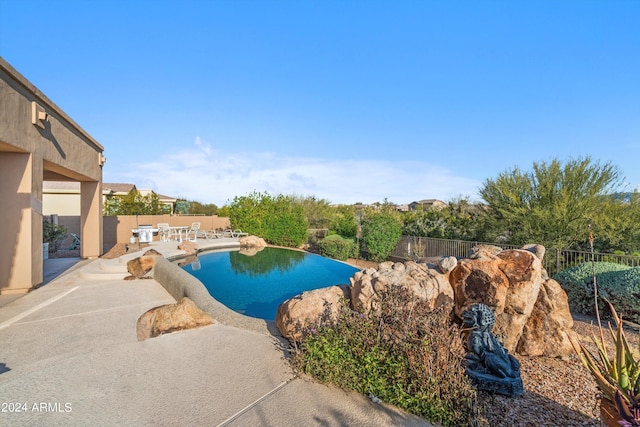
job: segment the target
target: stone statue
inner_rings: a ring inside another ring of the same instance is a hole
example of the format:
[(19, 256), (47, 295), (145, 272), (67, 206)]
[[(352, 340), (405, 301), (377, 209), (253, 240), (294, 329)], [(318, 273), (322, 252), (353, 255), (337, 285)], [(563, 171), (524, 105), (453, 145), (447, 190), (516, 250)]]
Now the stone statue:
[(491, 332), (496, 319), (491, 309), (484, 304), (475, 304), (463, 312), (464, 327), (470, 329), (467, 343), (469, 352), (466, 356), (466, 372), (474, 386), (479, 390), (493, 392), (512, 397), (523, 395), (523, 386), (520, 374), (520, 365), (517, 359), (508, 352)]

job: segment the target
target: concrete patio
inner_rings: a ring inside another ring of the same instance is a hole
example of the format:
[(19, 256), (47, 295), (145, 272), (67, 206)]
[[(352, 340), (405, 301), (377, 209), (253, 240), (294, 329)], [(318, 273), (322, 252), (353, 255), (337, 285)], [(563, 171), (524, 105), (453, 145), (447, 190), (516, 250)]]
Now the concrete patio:
[[(218, 323), (207, 327), (174, 333), (138, 342), (135, 327), (137, 318), (150, 308), (176, 302), (156, 280), (125, 281), (126, 261), (143, 253), (139, 252), (113, 260), (52, 260), (45, 272), (51, 274), (51, 281), (34, 291), (11, 301), (0, 301), (0, 383), (0, 424), (15, 426), (123, 426), (173, 426), (182, 425), (205, 426), (431, 426), (427, 421), (394, 408), (374, 403), (360, 394), (346, 392), (297, 377), (286, 360), (287, 351), (285, 343), (275, 336)], [(180, 255), (173, 242), (151, 245), (166, 257)], [(230, 242), (198, 240), (199, 248), (213, 248)]]

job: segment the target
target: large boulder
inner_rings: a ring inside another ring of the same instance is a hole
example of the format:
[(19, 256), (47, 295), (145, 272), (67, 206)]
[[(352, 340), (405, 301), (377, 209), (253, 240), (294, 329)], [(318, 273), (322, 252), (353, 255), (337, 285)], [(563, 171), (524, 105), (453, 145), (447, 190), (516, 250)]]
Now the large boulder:
[(267, 244), (263, 238), (256, 236), (251, 235), (245, 236), (240, 238), (239, 241), (241, 248), (263, 248), (267, 247)]
[(538, 296), (542, 280), (542, 267), (540, 259), (530, 252), (525, 250), (507, 250), (498, 252), (493, 249), (487, 250), (482, 248), (473, 254), (474, 258), (461, 259), (450, 275), (455, 297), (455, 313), (461, 318), (464, 311), (474, 304), (481, 303), (490, 307), (494, 312), (496, 320), (493, 332), (501, 341), (508, 351), (514, 352), (523, 330), (525, 324), (530, 316)]
[(351, 299), (351, 305), (353, 309), (359, 309), (365, 311), (378, 310), (381, 296), (392, 287), (402, 287), (418, 299), (427, 302), (428, 308), (432, 310), (440, 305), (453, 301), (454, 294), (447, 275), (443, 274), (436, 270), (428, 268), (426, 264), (420, 264), (410, 261), (402, 263), (385, 262), (380, 263), (377, 270), (372, 268), (358, 272), (350, 279)]
[(197, 253), (198, 245), (195, 243), (188, 240), (187, 240), (180, 242), (177, 248), (180, 250), (184, 251), (187, 255), (194, 255)]
[(298, 342), (313, 327), (319, 325), (322, 321), (327, 320), (331, 321), (336, 320), (339, 312), (341, 300), (348, 298), (349, 294), (347, 286), (330, 286), (332, 287), (323, 288), (305, 292), (287, 300), (280, 304), (277, 310), (275, 322), (278, 329), (284, 337)]
[(127, 261), (127, 270), (133, 277), (138, 278), (144, 278), (155, 265), (155, 255), (150, 255), (148, 256), (144, 255), (131, 260)]
[(197, 307), (195, 303), (185, 296), (179, 303), (160, 306), (147, 311), (138, 319), (136, 327), (137, 339), (140, 341), (167, 333), (213, 324), (214, 320), (208, 313), (204, 312)]
[(542, 285), (534, 308), (524, 328), (516, 349), (518, 354), (530, 356), (565, 357), (573, 353), (573, 349), (566, 335), (576, 334), (572, 330), (574, 322), (570, 311), (567, 295), (558, 283), (552, 279), (547, 279)]

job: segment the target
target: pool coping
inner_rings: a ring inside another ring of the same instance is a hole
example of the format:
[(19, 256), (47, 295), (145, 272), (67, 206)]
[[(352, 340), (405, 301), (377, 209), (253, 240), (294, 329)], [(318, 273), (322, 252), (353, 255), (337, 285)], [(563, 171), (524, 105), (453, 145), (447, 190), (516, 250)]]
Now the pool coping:
[[(199, 279), (189, 273), (175, 263), (182, 259), (186, 259), (190, 256), (184, 253), (169, 257), (157, 257), (152, 273), (155, 280), (162, 285), (177, 302), (186, 297), (193, 301), (200, 309), (209, 314), (217, 321), (223, 324), (274, 336), (279, 338), (283, 338), (274, 321), (245, 316), (229, 308), (214, 298)], [(220, 247), (197, 249), (196, 255), (217, 252), (226, 252), (239, 249), (239, 244)]]

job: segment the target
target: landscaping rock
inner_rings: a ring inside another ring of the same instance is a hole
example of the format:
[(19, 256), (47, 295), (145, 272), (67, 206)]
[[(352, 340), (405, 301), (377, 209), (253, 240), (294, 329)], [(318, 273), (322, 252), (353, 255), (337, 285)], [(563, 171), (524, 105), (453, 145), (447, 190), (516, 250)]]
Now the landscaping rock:
[(357, 273), (350, 279), (351, 299), (351, 305), (353, 309), (359, 308), (367, 312), (371, 310), (378, 310), (380, 297), (390, 286), (401, 286), (417, 298), (428, 303), (428, 307), (432, 310), (440, 305), (453, 301), (454, 294), (447, 275), (443, 274), (436, 270), (428, 268), (425, 264), (420, 264), (410, 261), (402, 263), (385, 262), (379, 264), (378, 270), (371, 268)]
[(441, 259), (438, 263), (438, 267), (441, 273), (446, 274), (452, 271), (457, 265), (458, 261), (456, 257), (451, 256), (449, 257), (445, 257)]
[(188, 255), (195, 255), (197, 252), (198, 246), (196, 243), (186, 240), (179, 244), (177, 248), (184, 251)]
[(546, 252), (546, 248), (542, 245), (538, 244), (528, 244), (524, 246), (523, 245), (522, 249), (531, 252), (535, 255), (542, 261), (544, 258)]
[(140, 341), (167, 333), (213, 324), (214, 320), (209, 314), (202, 311), (188, 298), (184, 297), (179, 303), (160, 306), (149, 310), (138, 319), (136, 327), (137, 339)]
[(282, 335), (287, 338), (297, 341), (304, 337), (305, 333), (311, 328), (317, 325), (329, 315), (329, 320), (336, 320), (339, 312), (340, 304), (341, 300), (349, 297), (349, 291), (347, 285), (335, 286), (308, 291), (287, 300), (280, 304), (277, 310), (275, 321), (277, 327)]
[(127, 262), (127, 271), (133, 276), (137, 278), (141, 278), (147, 275), (148, 272), (152, 269), (155, 264), (155, 256), (142, 256), (131, 260)]
[(509, 250), (496, 253), (494, 251), (481, 249), (475, 253), (475, 258), (468, 258), (459, 261), (457, 267), (451, 272), (450, 276), (455, 296), (455, 314), (462, 319), (462, 313), (474, 304), (483, 303), (492, 309), (496, 317), (496, 321), (493, 332), (503, 343), (508, 352), (514, 352), (526, 322), (532, 311), (537, 298), (541, 283), (542, 267), (540, 260), (530, 252), (522, 250)]
[(239, 241), (241, 248), (263, 248), (268, 246), (264, 239), (257, 236), (249, 235), (250, 236), (240, 237)]
[(524, 328), (516, 350), (518, 354), (530, 356), (565, 357), (573, 353), (572, 346), (567, 338), (567, 334), (576, 335), (572, 330), (574, 323), (569, 307), (567, 295), (558, 283), (552, 279), (547, 279), (542, 285), (534, 308)]

